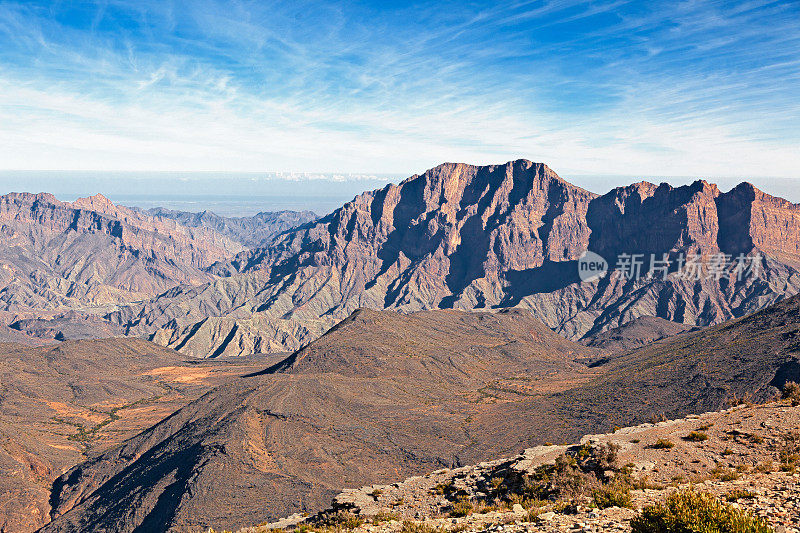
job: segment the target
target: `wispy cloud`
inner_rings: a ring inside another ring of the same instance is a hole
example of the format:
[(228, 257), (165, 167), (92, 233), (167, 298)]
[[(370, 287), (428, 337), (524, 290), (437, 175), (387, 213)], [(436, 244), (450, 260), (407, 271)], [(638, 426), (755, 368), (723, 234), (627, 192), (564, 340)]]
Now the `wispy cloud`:
[(107, 1), (94, 4), (0, 3), (0, 167), (39, 169), (274, 170), (413, 173), (443, 161), (496, 162), (521, 157), (545, 161), (560, 172), (663, 175), (797, 176), (800, 158), (800, 6), (794, 2), (678, 2), (654, 8), (654, 3), (616, 0), (590, 3), (567, 0), (471, 4), (440, 2), (388, 8), (381, 3), (192, 2), (189, 10), (185, 3)]

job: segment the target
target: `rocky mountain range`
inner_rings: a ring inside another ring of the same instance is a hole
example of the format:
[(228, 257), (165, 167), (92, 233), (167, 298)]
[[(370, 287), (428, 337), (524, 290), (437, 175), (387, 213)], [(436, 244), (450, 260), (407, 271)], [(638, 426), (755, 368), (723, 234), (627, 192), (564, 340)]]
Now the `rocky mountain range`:
[(72, 203), (62, 202), (48, 194), (13, 193), (0, 197), (0, 229), (4, 244), (0, 249), (0, 303), (4, 311), (24, 315), (26, 311), (36, 310), (39, 318), (42, 311), (53, 313), (63, 309), (108, 306), (152, 297), (180, 283), (197, 284), (213, 279), (206, 270), (215, 262), (229, 259), (244, 248), (239, 244), (206, 228), (190, 228), (169, 220), (159, 219), (113, 204), (101, 195), (80, 199)]
[[(201, 284), (218, 278), (210, 271), (212, 265), (232, 259), (236, 254), (258, 244), (287, 229), (314, 219), (314, 213), (285, 211), (274, 213), (264, 212), (249, 218), (224, 218), (208, 212), (198, 214), (159, 210), (150, 213), (115, 205), (101, 195), (63, 203), (50, 194), (13, 193), (0, 197), (0, 234), (4, 237), (0, 250), (0, 321), (16, 330), (31, 334), (32, 339), (4, 329), (3, 338), (28, 343), (49, 339), (104, 337), (123, 335), (123, 328), (101, 318), (119, 305), (152, 298), (176, 286)], [(256, 343), (246, 353), (273, 351), (274, 346), (264, 346)]]
[[(719, 409), (734, 398), (766, 399), (788, 380), (800, 380), (798, 336), (798, 207), (743, 184), (726, 193), (703, 181), (684, 187), (640, 183), (599, 196), (568, 184), (544, 165), (522, 160), (496, 166), (443, 165), (398, 184), (362, 194), (322, 219), (306, 219), (303, 213), (236, 219), (180, 213), (149, 213), (114, 205), (101, 195), (64, 203), (49, 195), (13, 194), (0, 198), (0, 230), (8, 238), (0, 253), (0, 340), (6, 368), (0, 377), (0, 420), (2, 428), (0, 528), (15, 531), (137, 531), (238, 526), (323, 509), (342, 488), (397, 480), (440, 468), (464, 465), (645, 420)], [(612, 266), (630, 257), (669, 259), (668, 275), (630, 279), (613, 273), (583, 282), (577, 266), (587, 249), (600, 255)], [(712, 257), (746, 260), (759, 274), (739, 276), (735, 260), (711, 275)], [(705, 270), (695, 280), (683, 260), (696, 253)], [(269, 357), (240, 357), (271, 352)]]
[(227, 237), (248, 249), (254, 249), (266, 246), (276, 235), (315, 220), (319, 217), (311, 211), (292, 211), (260, 212), (250, 217), (224, 217), (207, 210), (198, 213), (194, 212), (176, 211), (163, 208), (152, 208), (145, 212), (150, 215), (158, 218), (176, 220), (185, 226), (207, 228)]
[(649, 417), (674, 417), (719, 409), (742, 398), (768, 400), (788, 381), (800, 379), (800, 299), (799, 295), (742, 318), (657, 341), (633, 351), (616, 354), (588, 366), (594, 350), (560, 337), (522, 308), (492, 313), (437, 310), (409, 314), (361, 309), (304, 348), (272, 366), (216, 388), (144, 432), (64, 473), (53, 483), (51, 519), (42, 531), (156, 531), (235, 527), (323, 509), (332, 496), (343, 488), (402, 480), (409, 476), (511, 454), (533, 445), (574, 440), (585, 434), (646, 421)]
[[(148, 335), (153, 341), (200, 356), (245, 353), (252, 349), (293, 350), (303, 346), (360, 307), (412, 312), (439, 308), (470, 310), (515, 307), (530, 309), (553, 330), (573, 340), (586, 338), (647, 315), (691, 326), (707, 326), (752, 312), (800, 291), (800, 206), (768, 195), (745, 182), (727, 193), (702, 180), (680, 188), (641, 182), (599, 196), (569, 184), (544, 164), (520, 160), (501, 165), (477, 166), (448, 163), (379, 190), (365, 192), (327, 216), (278, 235), (268, 247), (242, 252), (230, 260), (217, 262), (209, 271), (223, 277), (204, 284), (178, 286), (148, 301), (122, 307), (107, 317), (133, 335)], [(652, 258), (665, 258), (671, 265), (668, 276), (629, 278), (614, 274), (614, 267), (626, 257), (638, 257), (646, 274)], [(600, 255), (609, 263), (609, 274), (590, 282), (580, 281), (577, 263), (587, 249)], [(695, 254), (705, 266), (694, 277), (686, 261)], [(713, 258), (725, 258), (725, 268), (710, 276)], [(740, 273), (736, 264), (757, 270)]]

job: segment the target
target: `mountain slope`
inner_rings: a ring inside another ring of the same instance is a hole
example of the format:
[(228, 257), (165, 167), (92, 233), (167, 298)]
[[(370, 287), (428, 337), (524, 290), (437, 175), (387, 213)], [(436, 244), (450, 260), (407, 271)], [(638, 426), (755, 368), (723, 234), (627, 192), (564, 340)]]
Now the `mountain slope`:
[[(382, 533), (397, 533), (419, 527), (478, 533), (502, 529), (508, 533), (559, 533), (565, 531), (630, 531), (630, 519), (643, 507), (660, 503), (675, 489), (676, 480), (682, 487), (710, 493), (766, 518), (775, 531), (794, 531), (797, 525), (796, 501), (800, 495), (800, 479), (792, 474), (798, 458), (789, 458), (800, 446), (797, 433), (792, 430), (800, 426), (800, 409), (785, 401), (749, 406), (743, 405), (679, 419), (618, 429), (612, 433), (587, 435), (574, 444), (533, 447), (516, 456), (453, 469), (442, 469), (396, 483), (349, 489), (336, 496), (331, 507), (312, 517), (297, 515), (273, 523), (243, 528), (236, 533), (262, 533), (303, 523), (310, 528), (322, 528), (340, 513), (356, 515), (367, 523), (347, 530), (356, 533), (368, 533), (379, 528)], [(624, 475), (632, 486), (630, 507), (598, 506), (593, 494), (604, 482), (607, 490), (619, 490), (614, 480), (597, 471), (598, 462), (608, 468), (605, 472)], [(521, 489), (552, 482), (541, 501), (531, 502)], [(572, 474), (572, 483), (542, 477), (543, 470), (554, 470), (558, 463), (562, 468), (562, 480)], [(685, 438), (694, 431), (702, 431), (708, 438), (701, 443)], [(673, 448), (657, 448), (652, 445), (660, 439), (673, 443)], [(564, 458), (574, 459), (575, 470), (564, 472)], [(454, 518), (456, 508), (470, 513), (466, 516)]]
[(360, 310), (312, 344), (269, 369), (213, 391), (137, 437), (63, 475), (54, 485), (55, 521), (44, 531), (73, 531), (102, 528), (112, 524), (121, 531), (175, 527), (230, 527), (323, 508), (333, 493), (344, 487), (396, 480), (444, 466), (464, 464), (519, 451), (536, 443), (569, 441), (585, 434), (640, 422), (655, 414), (679, 415), (718, 409), (734, 398), (770, 396), (785, 380), (800, 378), (800, 297), (795, 297), (753, 315), (704, 330), (664, 340), (592, 368), (574, 363), (593, 354), (589, 349), (558, 337), (522, 309), (492, 314), (433, 310), (410, 315)]
[(79, 199), (72, 203), (61, 202), (49, 194), (13, 193), (0, 197), (0, 232), (5, 244), (0, 250), (0, 305), (2, 309), (23, 317), (33, 315), (89, 306), (102, 306), (150, 298), (180, 283), (197, 284), (214, 279), (206, 270), (215, 262), (228, 259), (241, 250), (242, 246), (209, 229), (186, 227), (174, 221), (154, 218), (127, 208), (116, 206), (100, 195)]
[(691, 326), (675, 322), (668, 321), (658, 317), (642, 316), (618, 327), (595, 333), (582, 339), (581, 343), (587, 346), (600, 349), (605, 352), (614, 353), (622, 353), (627, 352), (661, 339), (673, 336), (691, 329)]
[(239, 359), (236, 364), (210, 361), (199, 363), (173, 351), (140, 339), (117, 339), (67, 341), (54, 346), (29, 347), (0, 343), (0, 530), (17, 532), (34, 531), (49, 521), (51, 483), (66, 470), (137, 434), (215, 386), (262, 367), (264, 362)]
[[(296, 349), (360, 307), (397, 309), (406, 312), (438, 308), (483, 309), (517, 306), (530, 309), (552, 329), (574, 340), (626, 323), (641, 316), (654, 316), (689, 325), (709, 325), (749, 313), (800, 291), (798, 266), (800, 206), (767, 195), (744, 183), (726, 194), (702, 180), (685, 187), (639, 183), (598, 196), (567, 183), (545, 165), (521, 160), (501, 165), (481, 167), (448, 163), (379, 190), (366, 192), (320, 220), (280, 235), (268, 248), (241, 253), (227, 264), (214, 265), (213, 272), (231, 277), (198, 287), (179, 287), (148, 302), (127, 307), (109, 317), (135, 334), (145, 334), (174, 347), (189, 344), (196, 326), (208, 316), (225, 318), (227, 335), (241, 335), (233, 330), (237, 320), (259, 314), (265, 328), (258, 334), (272, 339), (285, 338), (283, 349)], [(730, 267), (719, 278), (685, 279), (674, 272), (666, 279), (627, 280), (614, 275), (581, 284), (576, 261), (587, 250), (598, 252), (614, 267), (621, 254), (668, 255), (674, 267), (681, 254), (699, 254), (706, 262), (714, 254), (759, 256), (760, 276), (737, 277)], [(196, 355), (209, 355), (226, 350), (225, 336), (192, 341)], [(300, 337), (286, 332), (306, 330)]]
[(528, 396), (545, 378), (573, 379), (580, 366), (570, 362), (573, 357), (587, 355), (588, 349), (560, 338), (525, 312), (513, 311), (496, 314), (434, 311), (405, 316), (391, 312), (359, 311), (324, 336), (271, 370), (219, 388), (123, 445), (66, 473), (55, 485), (56, 519), (47, 531), (95, 530), (113, 524), (118, 531), (232, 524), (244, 517), (255, 521), (299, 509), (324, 507), (343, 483), (356, 485), (386, 477), (399, 478), (418, 471), (465, 461), (488, 454), (490, 449), (516, 449), (531, 436), (517, 434), (493, 443), (471, 433), (471, 417), (478, 417), (491, 402)]

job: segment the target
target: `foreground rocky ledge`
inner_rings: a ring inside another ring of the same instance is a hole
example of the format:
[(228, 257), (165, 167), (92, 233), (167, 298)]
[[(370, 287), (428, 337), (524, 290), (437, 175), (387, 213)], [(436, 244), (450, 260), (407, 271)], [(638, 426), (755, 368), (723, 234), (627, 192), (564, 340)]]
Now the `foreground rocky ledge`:
[[(515, 457), (456, 469), (445, 469), (389, 485), (378, 485), (345, 490), (335, 498), (330, 509), (312, 517), (296, 515), (274, 523), (240, 529), (240, 533), (257, 533), (282, 528), (310, 528), (333, 518), (350, 517), (339, 527), (360, 532), (380, 532), (431, 533), (435, 530), (450, 531), (495, 531), (509, 533), (528, 531), (629, 531), (631, 519), (644, 507), (661, 502), (671, 493), (685, 487), (707, 492), (765, 519), (778, 532), (800, 532), (800, 474), (794, 472), (800, 464), (800, 407), (791, 407), (786, 401), (754, 406), (738, 406), (727, 410), (621, 429), (609, 434), (585, 436), (578, 444), (534, 447)], [(603, 449), (614, 449), (614, 462), (622, 468), (600, 472), (611, 480), (623, 472), (635, 483), (626, 507), (597, 508), (590, 495), (576, 496), (567, 501), (548, 501), (512, 503), (493, 497), (501, 483), (510, 487), (542, 471), (543, 466), (555, 463), (558, 459)]]

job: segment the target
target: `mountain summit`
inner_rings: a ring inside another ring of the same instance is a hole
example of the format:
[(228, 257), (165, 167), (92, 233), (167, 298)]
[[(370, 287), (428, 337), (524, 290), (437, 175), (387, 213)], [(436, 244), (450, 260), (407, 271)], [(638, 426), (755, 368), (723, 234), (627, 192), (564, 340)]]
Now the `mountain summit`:
[[(601, 197), (566, 182), (544, 164), (519, 159), (502, 165), (482, 166), (447, 163), (378, 190), (363, 193), (325, 217), (279, 235), (268, 247), (240, 253), (231, 261), (214, 265), (213, 272), (227, 277), (205, 285), (178, 287), (146, 303), (129, 306), (110, 317), (133, 333), (150, 334), (153, 340), (198, 356), (233, 355), (251, 350), (276, 351), (300, 348), (359, 307), (397, 309), (406, 312), (437, 308), (486, 309), (514, 306), (529, 308), (552, 329), (574, 339), (620, 325), (641, 316), (654, 316), (691, 325), (709, 325), (756, 310), (800, 290), (800, 206), (765, 194), (746, 182), (726, 193), (704, 180), (680, 187), (643, 182), (615, 189)], [(756, 256), (760, 276), (707, 278), (627, 279), (612, 275), (591, 283), (580, 282), (576, 262), (587, 249), (599, 253), (613, 266), (620, 256), (638, 254), (643, 258), (697, 254), (706, 260), (715, 254)]]

